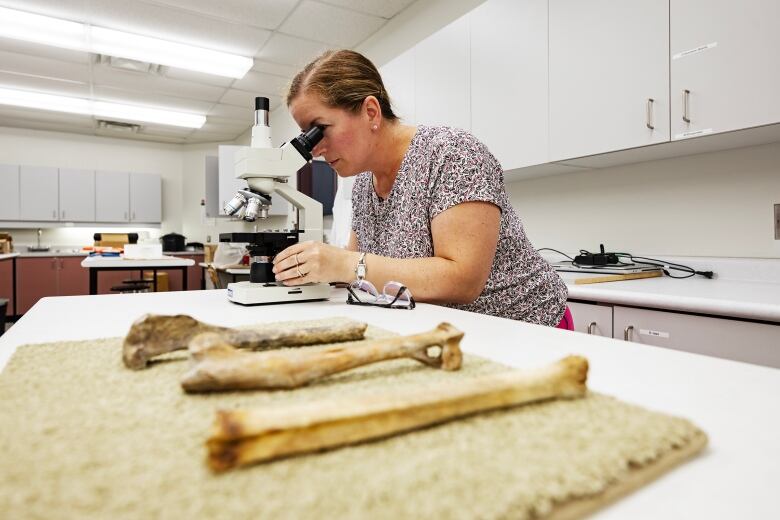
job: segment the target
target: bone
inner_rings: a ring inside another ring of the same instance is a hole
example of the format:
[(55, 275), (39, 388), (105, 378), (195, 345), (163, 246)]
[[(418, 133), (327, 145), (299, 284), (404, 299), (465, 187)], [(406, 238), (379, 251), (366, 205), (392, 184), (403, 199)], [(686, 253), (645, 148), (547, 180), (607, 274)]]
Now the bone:
[(326, 343), (353, 341), (363, 339), (367, 324), (348, 320), (337, 320), (329, 325), (294, 328), (269, 327), (259, 331), (248, 329), (236, 329), (211, 325), (197, 320), (187, 315), (157, 315), (147, 314), (134, 322), (125, 338), (123, 345), (123, 361), (128, 368), (138, 370), (146, 367), (150, 359), (165, 353), (185, 349), (193, 338), (204, 333), (216, 334), (224, 343), (234, 347), (261, 350)]
[(531, 370), (514, 370), (445, 383), (423, 392), (415, 388), (407, 388), (398, 392), (359, 396), (321, 402), (309, 402), (293, 406), (244, 410), (218, 411), (207, 443), (207, 464), (214, 472), (222, 472), (233, 468), (290, 456), (325, 450), (394, 435), (487, 411), (558, 398), (578, 398), (585, 395), (588, 366), (587, 359), (577, 356), (569, 356), (545, 367)]
[(446, 370), (457, 370), (461, 367), (462, 355), (459, 346), (463, 333), (448, 323), (441, 323), (436, 329), (420, 334), (371, 340), (352, 346), (336, 346), (319, 349), (295, 350), (256, 353), (239, 351), (221, 340), (221, 336), (211, 333), (200, 334), (190, 342), (190, 351), (194, 363), (192, 369), (182, 377), (181, 384), (186, 392), (198, 392), (257, 389), (288, 389), (300, 387), (330, 375), (368, 364), (399, 358), (412, 358), (429, 366)]

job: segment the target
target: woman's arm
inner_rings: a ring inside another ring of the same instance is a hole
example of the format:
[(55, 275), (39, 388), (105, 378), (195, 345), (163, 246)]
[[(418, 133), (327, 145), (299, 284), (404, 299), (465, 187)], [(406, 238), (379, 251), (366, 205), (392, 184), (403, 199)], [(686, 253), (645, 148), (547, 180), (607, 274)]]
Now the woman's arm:
[[(498, 207), (488, 202), (465, 202), (454, 206), (437, 215), (431, 222), (434, 256), (429, 258), (398, 259), (366, 254), (367, 279), (380, 289), (387, 281), (396, 280), (406, 285), (418, 301), (437, 303), (471, 303), (481, 294), (490, 272), (497, 247), (501, 215)], [(274, 261), (277, 279), (288, 285), (297, 285), (313, 282), (352, 281), (355, 277), (355, 270), (360, 254), (351, 247), (357, 247), (354, 231), (346, 250), (315, 242), (307, 242), (294, 245), (277, 255)], [(298, 270), (303, 276), (298, 278)]]

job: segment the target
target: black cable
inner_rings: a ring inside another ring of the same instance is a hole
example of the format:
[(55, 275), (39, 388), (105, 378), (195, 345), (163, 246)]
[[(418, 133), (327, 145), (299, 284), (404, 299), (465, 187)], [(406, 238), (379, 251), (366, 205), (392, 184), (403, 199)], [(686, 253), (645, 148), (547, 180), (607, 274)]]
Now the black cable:
[[(637, 256), (627, 253), (616, 252), (615, 255), (619, 257), (625, 257), (629, 258), (630, 262), (638, 263), (660, 267), (666, 276), (677, 279), (683, 279), (695, 276), (697, 274), (709, 279), (714, 277), (714, 271), (698, 271), (689, 266), (652, 258)], [(681, 271), (687, 273), (685, 276), (675, 276), (670, 273), (669, 270)]]
[(549, 251), (553, 251), (560, 254), (568, 259), (573, 261), (573, 259), (571, 257), (564, 253), (555, 249), (549, 248), (540, 248), (536, 250), (537, 252), (542, 251), (548, 250)]

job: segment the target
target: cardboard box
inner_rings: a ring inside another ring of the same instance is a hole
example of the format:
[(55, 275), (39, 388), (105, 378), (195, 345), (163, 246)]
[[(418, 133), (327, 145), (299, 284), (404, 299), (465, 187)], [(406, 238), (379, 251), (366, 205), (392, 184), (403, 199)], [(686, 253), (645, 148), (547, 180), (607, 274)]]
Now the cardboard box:
[[(168, 272), (161, 272), (157, 271), (157, 292), (165, 292), (169, 291), (169, 287)], [(143, 271), (143, 280), (154, 281), (154, 271)]]
[(0, 254), (8, 254), (13, 252), (13, 240), (11, 235), (7, 233), (0, 233)]

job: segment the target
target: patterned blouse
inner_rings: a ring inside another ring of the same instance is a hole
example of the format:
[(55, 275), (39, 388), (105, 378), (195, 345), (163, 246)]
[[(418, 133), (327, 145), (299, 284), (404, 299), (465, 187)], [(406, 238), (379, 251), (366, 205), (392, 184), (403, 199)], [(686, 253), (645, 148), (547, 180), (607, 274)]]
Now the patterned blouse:
[(558, 326), (566, 308), (567, 292), (565, 284), (554, 270), (535, 250), (526, 236), (520, 220), (510, 203), (503, 182), (503, 171), (499, 163), (483, 144), (468, 132), (454, 128), (419, 126), (404, 157), (388, 198), (383, 200), (375, 193), (372, 172), (363, 172), (357, 176), (352, 193), (353, 214), (352, 227), (357, 236), (358, 250), (382, 256), (397, 258), (435, 257), (431, 232), (431, 222), (437, 215), (458, 204), (469, 201), (487, 201), (501, 209), (500, 232), (495, 256), (489, 277), (480, 296), (472, 303), (446, 305), (453, 308), (551, 326)]

